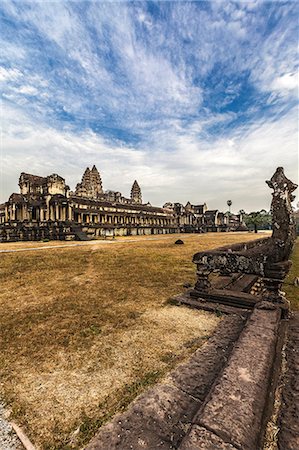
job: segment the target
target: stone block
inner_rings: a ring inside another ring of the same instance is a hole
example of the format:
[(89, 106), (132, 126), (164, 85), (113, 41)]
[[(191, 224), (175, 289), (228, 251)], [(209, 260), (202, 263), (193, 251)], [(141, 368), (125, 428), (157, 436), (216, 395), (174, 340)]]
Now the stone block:
[(268, 329), (274, 332), (278, 330), (281, 314), (281, 310), (279, 308), (271, 310), (269, 309), (260, 309), (256, 307), (247, 322), (247, 327), (250, 327), (252, 325), (257, 328), (258, 327), (262, 329)]
[(227, 360), (232, 346), (235, 341), (238, 337), (243, 326), (244, 322), (239, 316), (229, 316), (222, 321), (213, 335), (200, 349), (198, 349), (188, 362), (182, 364), (175, 370), (168, 375), (167, 382), (172, 383), (180, 389), (198, 399), (203, 401), (211, 387)]
[(188, 435), (184, 439), (182, 443), (179, 448), (179, 450), (194, 450), (198, 449), (207, 450), (237, 450), (234, 446), (229, 443), (225, 443), (222, 439), (217, 436), (204, 428), (197, 425), (194, 425)]
[(103, 427), (100, 431), (86, 448), (86, 450), (107, 450), (118, 449), (122, 450), (137, 449), (173, 449), (185, 435), (191, 421), (200, 406), (199, 402), (190, 396), (175, 387), (164, 384), (160, 384), (138, 397), (132, 404), (128, 411), (123, 414), (116, 416), (114, 420), (107, 425)]
[[(257, 450), (263, 412), (265, 405), (269, 384), (269, 378), (275, 352), (276, 336), (276, 323), (273, 318), (272, 325), (262, 326), (265, 320), (264, 311), (256, 310), (250, 322), (243, 331), (233, 351), (226, 368), (211, 394), (211, 398), (204, 407), (202, 414), (195, 418), (195, 423), (205, 427), (215, 433), (226, 441), (231, 443), (238, 448), (249, 450)], [(266, 313), (275, 315), (276, 311), (269, 311)]]

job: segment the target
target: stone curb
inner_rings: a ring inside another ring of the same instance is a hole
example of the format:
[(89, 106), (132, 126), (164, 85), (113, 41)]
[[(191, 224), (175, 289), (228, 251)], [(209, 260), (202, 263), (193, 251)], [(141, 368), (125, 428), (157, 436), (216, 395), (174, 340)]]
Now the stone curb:
[(194, 418), (215, 380), (227, 361), (233, 345), (244, 325), (244, 320), (238, 316), (226, 316), (206, 344), (197, 350), (187, 363), (181, 365), (171, 373), (163, 382), (148, 390), (134, 401), (126, 412), (118, 415), (109, 423), (103, 427), (87, 446), (86, 450), (108, 450), (118, 449), (123, 450), (136, 449), (159, 449), (163, 450), (177, 448), (189, 429)]
[[(259, 442), (261, 435), (261, 426), (270, 383), (270, 374), (274, 360), (278, 326), (280, 319), (280, 310), (265, 311), (256, 309), (248, 321), (240, 337), (233, 350), (227, 365), (211, 393), (210, 397), (196, 417), (194, 422), (210, 431), (227, 443), (238, 449), (255, 450), (259, 447)], [(193, 448), (201, 448), (199, 441), (198, 446)]]
[(181, 450), (193, 450), (197, 449), (210, 450), (237, 450), (233, 445), (226, 443), (220, 438), (216, 435), (209, 431), (204, 428), (197, 425), (194, 425), (188, 435), (179, 448)]
[(243, 326), (245, 319), (237, 315), (225, 316), (214, 334), (201, 348), (197, 350), (187, 363), (182, 364), (169, 374), (163, 381), (137, 398), (125, 413), (117, 415), (112, 421), (102, 428), (85, 450), (100, 450), (159, 449), (164, 450), (169, 449), (192, 450), (198, 449), (213, 450), (256, 450), (259, 446), (262, 438), (266, 406), (268, 402), (272, 371), (281, 316), (280, 308), (267, 310), (256, 308)]

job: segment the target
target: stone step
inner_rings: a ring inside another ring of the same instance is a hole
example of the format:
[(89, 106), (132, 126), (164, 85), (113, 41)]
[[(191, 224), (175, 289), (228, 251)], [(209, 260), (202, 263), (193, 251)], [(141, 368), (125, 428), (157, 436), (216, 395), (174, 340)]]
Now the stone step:
[(208, 311), (217, 313), (230, 314), (240, 314), (246, 316), (252, 311), (252, 307), (248, 308), (228, 305), (211, 301), (211, 302), (205, 299), (196, 298), (196, 299), (191, 298), (187, 292), (186, 294), (181, 294), (174, 297), (171, 299), (179, 305), (184, 305), (196, 309)]
[(189, 291), (191, 298), (202, 298), (212, 302), (238, 307), (253, 308), (257, 303), (261, 301), (261, 298), (245, 292), (242, 292), (225, 289), (212, 289), (212, 288), (206, 291), (198, 291), (195, 289)]

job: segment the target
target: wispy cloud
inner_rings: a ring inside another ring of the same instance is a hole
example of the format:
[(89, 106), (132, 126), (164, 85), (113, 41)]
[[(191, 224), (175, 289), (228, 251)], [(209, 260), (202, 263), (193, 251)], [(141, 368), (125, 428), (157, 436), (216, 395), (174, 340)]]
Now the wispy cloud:
[[(283, 118), (272, 122), (262, 121), (240, 128), (228, 138), (218, 138), (211, 142), (199, 139), (192, 129), (183, 130), (171, 136), (159, 134), (155, 145), (137, 149), (120, 141), (110, 142), (91, 130), (78, 133), (71, 130), (58, 130), (44, 126), (36, 127), (36, 123), (29, 118), (8, 107), (4, 125), (5, 152), (2, 156), (3, 166), (6, 168), (1, 177), (3, 192), (16, 192), (18, 176), (22, 170), (46, 176), (51, 173), (61, 173), (73, 189), (87, 165), (91, 166), (95, 161), (102, 174), (105, 189), (119, 190), (128, 196), (134, 178), (140, 181), (145, 200), (160, 205), (167, 201), (175, 201), (200, 203), (206, 201), (213, 208), (225, 208), (227, 197), (233, 200), (235, 210), (268, 207), (270, 202), (270, 193), (265, 183), (265, 178), (269, 178), (276, 167), (282, 164), (282, 152), (288, 156), (283, 160), (288, 177), (297, 179), (298, 155), (292, 150), (298, 147), (297, 129), (298, 125), (296, 111), (292, 110)], [(269, 147), (271, 151), (271, 159), (269, 159)]]

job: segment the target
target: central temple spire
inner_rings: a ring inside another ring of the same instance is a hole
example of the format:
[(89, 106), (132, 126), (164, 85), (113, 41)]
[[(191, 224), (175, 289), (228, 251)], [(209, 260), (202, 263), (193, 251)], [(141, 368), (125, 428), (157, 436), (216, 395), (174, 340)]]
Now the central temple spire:
[(97, 199), (99, 195), (103, 193), (102, 182), (100, 174), (97, 169), (95, 165), (94, 165), (91, 170), (87, 167), (82, 177), (82, 182), (77, 184), (75, 192), (77, 196), (92, 198)]

